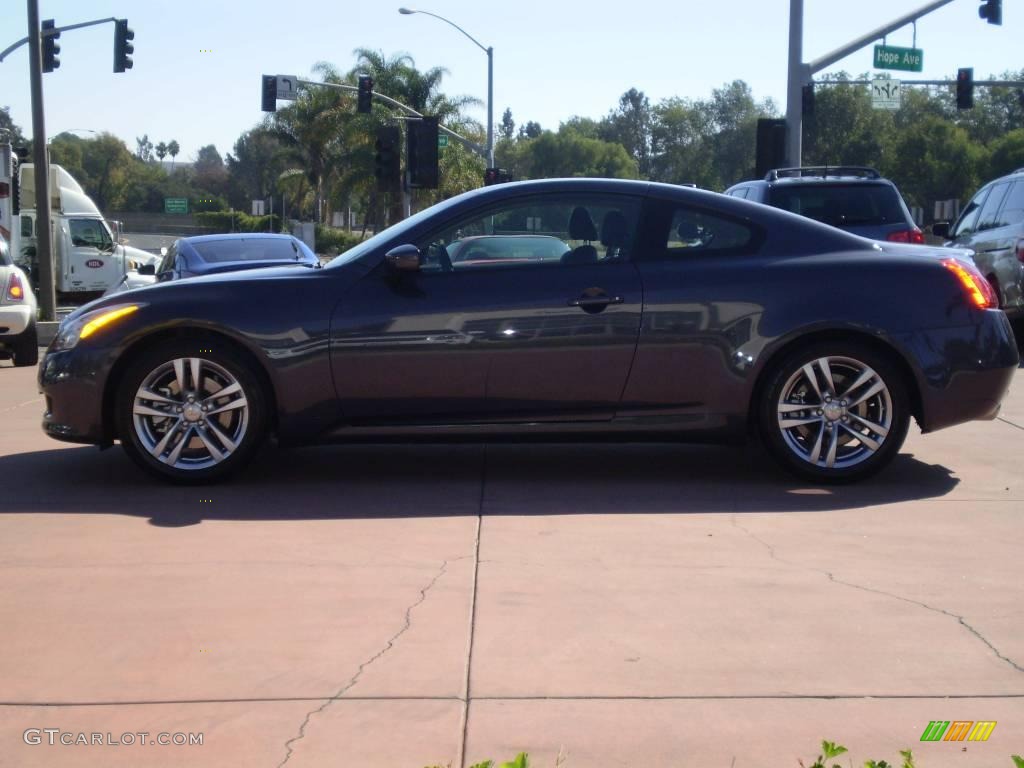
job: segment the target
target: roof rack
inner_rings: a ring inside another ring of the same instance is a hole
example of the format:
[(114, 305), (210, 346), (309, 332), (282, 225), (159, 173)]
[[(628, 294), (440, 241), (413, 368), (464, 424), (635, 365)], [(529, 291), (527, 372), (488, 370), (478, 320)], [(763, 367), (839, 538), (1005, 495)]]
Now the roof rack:
[(876, 169), (864, 166), (807, 166), (805, 167), (781, 168), (770, 170), (763, 180), (768, 181), (775, 181), (781, 178), (804, 177), (827, 177), (852, 176), (871, 179), (881, 178), (880, 174)]

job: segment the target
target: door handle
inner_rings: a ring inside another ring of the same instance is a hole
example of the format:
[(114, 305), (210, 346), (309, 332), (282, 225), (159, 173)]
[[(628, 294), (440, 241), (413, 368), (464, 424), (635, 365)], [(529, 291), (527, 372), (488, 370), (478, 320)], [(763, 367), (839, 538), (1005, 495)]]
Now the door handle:
[(585, 296), (569, 301), (567, 305), (578, 307), (585, 309), (592, 309), (603, 308), (611, 304), (620, 304), (624, 303), (624, 298), (620, 296), (611, 297), (606, 295), (600, 296)]

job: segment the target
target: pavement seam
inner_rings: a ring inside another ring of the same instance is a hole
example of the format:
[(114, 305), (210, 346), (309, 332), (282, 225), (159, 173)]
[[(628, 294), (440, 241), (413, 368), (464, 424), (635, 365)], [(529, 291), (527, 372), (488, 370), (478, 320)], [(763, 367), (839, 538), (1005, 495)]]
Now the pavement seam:
[(297, 734), (285, 743), (286, 755), (276, 768), (282, 768), (290, 759), (294, 752), (293, 745), (306, 736), (306, 729), (314, 715), (321, 713), (339, 699), (350, 689), (355, 686), (366, 669), (390, 650), (398, 639), (412, 627), (412, 611), (424, 602), (429, 591), (446, 572), (450, 560), (444, 560), (439, 571), (434, 576), (427, 585), (420, 590), (418, 599), (406, 608), (402, 628), (388, 639), (383, 648), (368, 659), (360, 664), (355, 674), (332, 696), (324, 700), (318, 708), (311, 710), (306, 714)]
[(459, 745), (456, 766), (460, 768), (465, 765), (465, 750), (468, 734), (472, 658), (475, 635), (476, 612), (480, 561), (479, 557), (487, 473), (487, 443), (483, 447), (483, 458), (481, 472), (481, 479), (474, 547), (474, 562), (469, 617), (468, 641), (463, 690)]
[(735, 513), (731, 517), (731, 522), (734, 527), (742, 531), (767, 549), (771, 558), (781, 563), (796, 569), (805, 570), (825, 575), (831, 582), (859, 590), (906, 602), (955, 619), (961, 625), (990, 649), (995, 656), (1019, 672), (1024, 672), (1024, 668), (1003, 654), (986, 638), (975, 628), (966, 621), (964, 617), (942, 608), (936, 607), (907, 597), (846, 581), (835, 577), (833, 573), (826, 570), (791, 562), (777, 556), (773, 547), (755, 534), (737, 523)]

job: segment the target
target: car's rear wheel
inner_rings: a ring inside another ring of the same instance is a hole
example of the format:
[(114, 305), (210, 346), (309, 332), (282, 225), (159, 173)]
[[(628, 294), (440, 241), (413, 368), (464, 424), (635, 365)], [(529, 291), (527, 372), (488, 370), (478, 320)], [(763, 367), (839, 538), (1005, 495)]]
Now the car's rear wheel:
[(204, 346), (204, 342), (175, 342), (144, 355), (132, 363), (122, 379), (116, 396), (115, 419), (119, 437), (128, 455), (148, 471), (177, 482), (204, 482), (224, 477), (247, 463), (263, 439), (267, 420), (265, 399), (258, 380), (247, 361), (230, 349), (217, 350), (217, 345)]
[(13, 345), (13, 362), (16, 367), (24, 367), (36, 365), (38, 362), (38, 334), (35, 322), (31, 322), (27, 329), (21, 334)]
[(868, 347), (860, 344), (826, 342), (809, 345), (787, 356), (772, 372), (763, 393), (760, 411), (761, 433), (770, 452), (782, 465), (799, 476), (821, 482), (847, 482), (862, 479), (880, 470), (896, 456), (905, 438), (909, 422), (909, 410), (905, 384), (900, 373), (887, 358)]

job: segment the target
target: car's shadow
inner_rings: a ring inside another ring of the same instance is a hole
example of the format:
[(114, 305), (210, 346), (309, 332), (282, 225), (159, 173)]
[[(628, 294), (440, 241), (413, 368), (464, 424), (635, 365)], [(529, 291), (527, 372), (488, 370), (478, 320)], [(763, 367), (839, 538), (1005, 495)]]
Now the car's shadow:
[(205, 520), (274, 520), (475, 515), (482, 510), (485, 515), (708, 513), (740, 513), (770, 511), (830, 511), (937, 498), (948, 494), (959, 482), (945, 466), (924, 463), (903, 453), (880, 475), (855, 485), (817, 486), (803, 483), (776, 468), (757, 448), (652, 444), (473, 444), (469, 445), (355, 445), (286, 450), (268, 445), (247, 469), (227, 483), (198, 486), (173, 486), (152, 478), (129, 461), (119, 449), (103, 452), (90, 448), (70, 448), (0, 456), (0, 477), (17, 479), (7, 484), (0, 509), (5, 513), (120, 514), (145, 517), (158, 526), (192, 525)]

